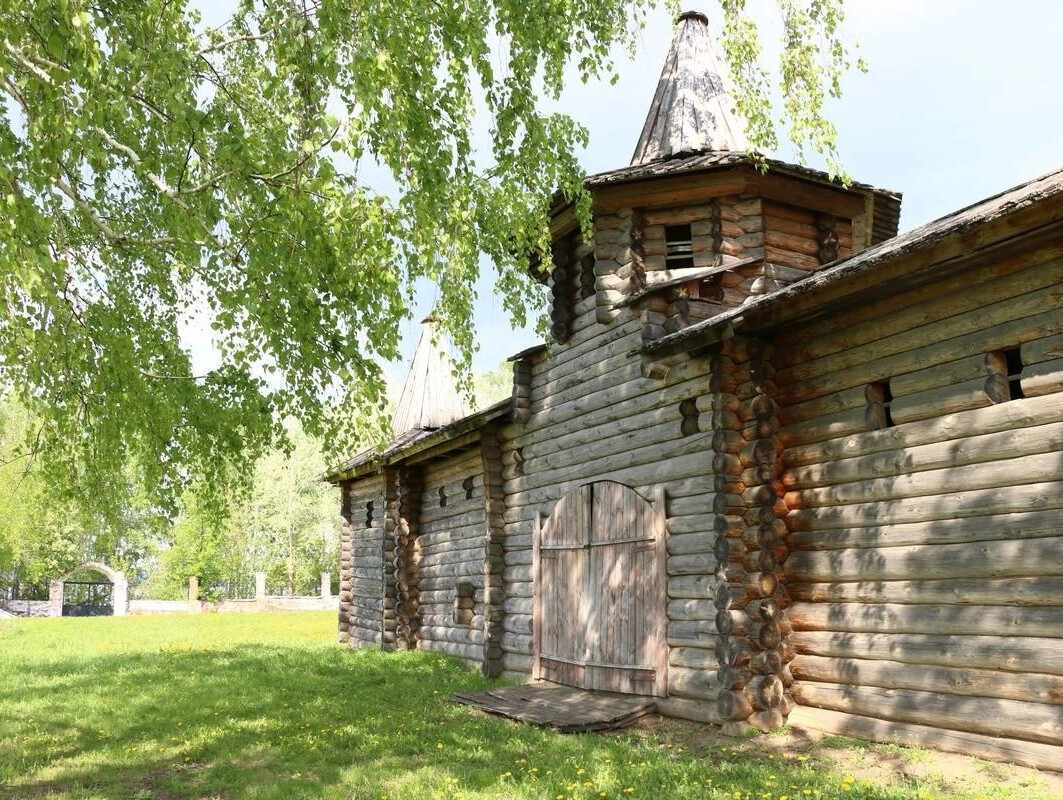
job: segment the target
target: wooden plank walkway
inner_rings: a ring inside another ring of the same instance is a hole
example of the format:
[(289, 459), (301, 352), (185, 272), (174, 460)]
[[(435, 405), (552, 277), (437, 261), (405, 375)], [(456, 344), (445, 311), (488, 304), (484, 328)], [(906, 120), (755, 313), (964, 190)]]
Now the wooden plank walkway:
[(540, 726), (554, 728), (564, 733), (615, 730), (629, 726), (641, 717), (656, 712), (656, 704), (653, 698), (578, 689), (544, 682), (536, 684), (498, 688), (482, 693), (456, 694), (453, 698), (456, 702), (472, 706), (485, 712)]

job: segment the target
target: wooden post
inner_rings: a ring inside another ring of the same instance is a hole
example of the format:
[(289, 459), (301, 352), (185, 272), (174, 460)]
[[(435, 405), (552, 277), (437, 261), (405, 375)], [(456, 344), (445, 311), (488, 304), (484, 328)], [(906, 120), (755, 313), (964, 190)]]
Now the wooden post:
[(533, 631), (532, 654), (532, 679), (536, 681), (541, 680), (541, 662), (540, 658), (542, 627), (542, 608), (541, 587), (539, 571), (540, 567), (541, 513), (536, 509), (532, 538), (532, 574), (533, 596)]
[(331, 598), (331, 576), (329, 572), (321, 572), (321, 582), (320, 586), (321, 596), (323, 599), (327, 599)]
[(188, 583), (188, 600), (190, 604), (194, 604), (198, 602), (199, 598), (199, 576), (190, 576)]
[(265, 600), (266, 594), (266, 585), (267, 573), (259, 571), (255, 573), (255, 601), (262, 604)]

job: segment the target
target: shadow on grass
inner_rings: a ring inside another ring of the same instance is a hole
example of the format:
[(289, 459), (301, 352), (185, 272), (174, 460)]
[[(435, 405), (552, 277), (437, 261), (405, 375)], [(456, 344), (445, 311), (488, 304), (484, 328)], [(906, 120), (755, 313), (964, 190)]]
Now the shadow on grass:
[(661, 748), (636, 736), (567, 736), (491, 718), (448, 701), (453, 692), (484, 689), (489, 683), (450, 659), (429, 653), (388, 654), (326, 646), (245, 645), (198, 650), (180, 646), (112, 655), (8, 659), (0, 665), (21, 664), (18, 675), (0, 683), (0, 797), (9, 798), (308, 798), (474, 798), (733, 797), (736, 790), (757, 799), (770, 789), (772, 796), (893, 798), (903, 796), (888, 790), (857, 786), (856, 792), (806, 764), (786, 764), (730, 754), (723, 748), (696, 757)]

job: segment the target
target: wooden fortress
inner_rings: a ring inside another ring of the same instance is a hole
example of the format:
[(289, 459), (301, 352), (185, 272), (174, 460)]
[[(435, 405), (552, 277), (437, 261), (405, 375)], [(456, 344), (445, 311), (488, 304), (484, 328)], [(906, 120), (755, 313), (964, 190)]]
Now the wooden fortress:
[(342, 487), (341, 642), (443, 651), (496, 675), (653, 696), (663, 714), (770, 730), (786, 721), (865, 738), (915, 743), (1042, 767), (1063, 768), (1063, 225), (1063, 172), (1040, 178), (898, 237), (900, 195), (857, 183), (846, 189), (819, 172), (772, 161), (762, 173), (746, 155), (703, 15), (683, 14), (631, 166), (592, 177), (594, 236), (581, 234), (571, 207), (555, 207), (550, 285), (553, 342), (513, 356), (513, 397), (474, 415), (459, 406), (445, 355), (427, 333), (419, 346), (389, 449), (357, 456), (330, 477)]

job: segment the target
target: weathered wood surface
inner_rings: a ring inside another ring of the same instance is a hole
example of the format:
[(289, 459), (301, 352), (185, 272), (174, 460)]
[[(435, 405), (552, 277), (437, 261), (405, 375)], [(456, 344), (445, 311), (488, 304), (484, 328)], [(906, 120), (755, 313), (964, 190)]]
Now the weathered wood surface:
[(539, 726), (554, 728), (564, 733), (617, 730), (629, 726), (642, 717), (656, 712), (656, 701), (651, 698), (584, 690), (547, 683), (498, 688), (482, 693), (461, 693), (453, 696), (456, 702), (471, 706), (488, 713)]
[(798, 654), (791, 663), (790, 668), (795, 679), (831, 684), (870, 686), (1006, 699), (1063, 705), (1063, 676), (1025, 672), (1002, 674), (999, 670), (958, 667), (924, 666), (917, 669), (904, 662), (895, 661), (833, 658)]
[(1063, 760), (1063, 747), (1045, 744), (973, 733), (962, 730), (950, 730), (925, 724), (904, 723), (812, 707), (798, 707), (791, 714), (788, 721), (792, 726), (876, 741), (932, 748), (977, 756), (986, 759), (1010, 762), (1035, 768), (1059, 770)]
[(555, 682), (587, 688), (638, 694), (665, 694), (667, 683), (667, 652), (664, 589), (665, 534), (662, 515), (631, 489), (617, 483), (593, 483), (569, 493), (560, 500), (543, 527), (534, 567), (541, 624), (535, 628), (535, 656), (540, 676)]
[[(416, 546), (418, 554), (419, 648), (450, 653), (478, 666), (482, 663), (484, 638), (484, 564), (486, 552), (486, 521), (483, 467), (479, 449), (459, 451), (427, 465), (423, 472), (419, 500), (420, 505)], [(459, 582), (472, 584), (473, 590), (468, 618), (459, 618), (454, 611)]]
[[(1025, 752), (1063, 743), (1063, 426), (1062, 383), (1055, 380), (1063, 331), (1060, 284), (1063, 269), (1056, 251), (984, 265), (975, 274), (947, 279), (953, 289), (909, 293), (905, 303), (892, 298), (815, 321), (799, 336), (777, 341), (775, 382), (784, 425), (779, 433), (790, 554), (783, 564), (792, 629), (794, 697), (799, 703), (829, 709), (833, 721), (856, 719), (862, 736), (875, 729), (915, 736), (923, 743), (978, 753)], [(1026, 398), (1011, 400), (1003, 351), (1017, 346), (1025, 359), (1020, 378)], [(886, 398), (869, 394), (869, 383), (889, 379), (893, 428), (869, 413)]]
[(1063, 744), (1063, 713), (1057, 705), (992, 698), (964, 696), (902, 689), (892, 689), (869, 686), (855, 686), (801, 681), (793, 686), (794, 698), (801, 704), (872, 717), (919, 724), (932, 718), (938, 726), (976, 733), (1034, 741), (1057, 745)]

